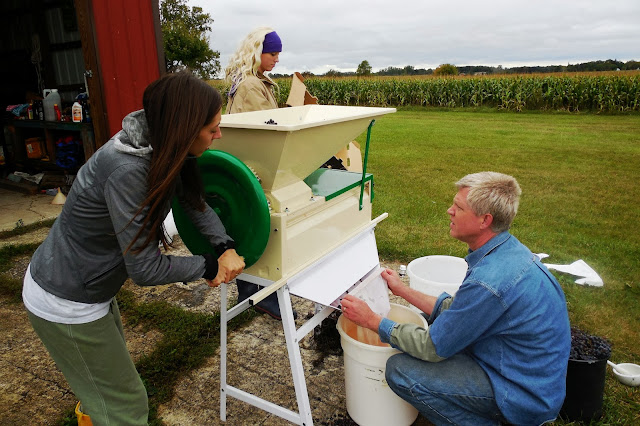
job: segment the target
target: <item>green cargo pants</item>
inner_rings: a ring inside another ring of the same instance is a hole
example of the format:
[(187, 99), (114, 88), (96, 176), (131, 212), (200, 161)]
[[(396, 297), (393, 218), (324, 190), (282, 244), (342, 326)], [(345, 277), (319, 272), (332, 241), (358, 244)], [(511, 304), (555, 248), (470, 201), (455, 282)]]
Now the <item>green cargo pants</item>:
[(90, 416), (94, 426), (109, 425), (146, 425), (148, 418), (148, 402), (146, 390), (137, 372), (127, 349), (120, 314), (115, 297), (111, 304), (109, 313), (105, 317), (89, 323), (72, 325), (49, 322), (28, 312), (29, 320), (58, 367), (62, 371), (72, 390), (82, 404), (82, 411)]

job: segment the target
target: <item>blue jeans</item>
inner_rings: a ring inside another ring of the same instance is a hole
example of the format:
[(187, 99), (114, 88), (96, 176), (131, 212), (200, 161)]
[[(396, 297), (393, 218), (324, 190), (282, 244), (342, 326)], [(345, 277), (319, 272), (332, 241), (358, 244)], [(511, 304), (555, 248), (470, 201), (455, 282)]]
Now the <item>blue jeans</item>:
[(505, 421), (496, 403), (493, 390), (488, 377), (482, 368), (468, 355), (458, 354), (437, 363), (424, 361), (402, 353), (390, 357), (386, 365), (386, 381), (395, 393), (415, 407), (427, 419), (436, 425), (447, 424), (472, 425), (498, 425)]

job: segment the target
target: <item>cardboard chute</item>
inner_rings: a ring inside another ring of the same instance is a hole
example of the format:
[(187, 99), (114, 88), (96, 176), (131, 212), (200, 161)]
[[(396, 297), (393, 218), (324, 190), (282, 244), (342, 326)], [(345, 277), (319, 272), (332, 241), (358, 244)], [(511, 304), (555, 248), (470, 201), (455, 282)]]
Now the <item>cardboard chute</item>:
[[(324, 167), (330, 168), (334, 165), (338, 166), (342, 165), (347, 171), (356, 172), (362, 172), (362, 158), (359, 144), (355, 140), (348, 143), (334, 155), (332, 159), (328, 161)], [(286, 104), (291, 107), (318, 104), (318, 98), (311, 94), (304, 83), (305, 79), (299, 72), (295, 72), (292, 78), (290, 92)]]
[(304, 78), (299, 72), (295, 72), (292, 78), (290, 93), (286, 103), (289, 106), (301, 106), (311, 104), (318, 104), (318, 98), (310, 94), (306, 87), (304, 83)]

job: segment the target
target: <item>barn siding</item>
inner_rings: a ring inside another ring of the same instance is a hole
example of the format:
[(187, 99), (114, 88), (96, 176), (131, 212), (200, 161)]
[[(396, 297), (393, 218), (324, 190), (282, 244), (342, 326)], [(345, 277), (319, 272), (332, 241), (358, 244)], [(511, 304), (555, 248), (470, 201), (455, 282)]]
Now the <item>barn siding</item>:
[(92, 0), (99, 63), (103, 86), (104, 104), (108, 112), (107, 121), (110, 136), (121, 129), (122, 119), (130, 112), (142, 108), (142, 97), (145, 87), (160, 76), (154, 12), (157, 13), (157, 7), (154, 8), (153, 2), (158, 0), (141, 1), (121, 0)]

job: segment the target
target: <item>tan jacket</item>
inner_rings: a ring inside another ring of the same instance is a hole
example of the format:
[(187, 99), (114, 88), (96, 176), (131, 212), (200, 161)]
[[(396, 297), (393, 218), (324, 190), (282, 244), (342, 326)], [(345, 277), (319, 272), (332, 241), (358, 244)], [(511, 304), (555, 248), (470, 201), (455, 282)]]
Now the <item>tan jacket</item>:
[(278, 107), (273, 90), (274, 83), (269, 77), (262, 75), (258, 77), (251, 75), (239, 85), (233, 97), (229, 97), (226, 112), (228, 114), (279, 108)]

